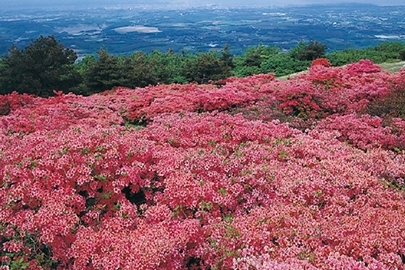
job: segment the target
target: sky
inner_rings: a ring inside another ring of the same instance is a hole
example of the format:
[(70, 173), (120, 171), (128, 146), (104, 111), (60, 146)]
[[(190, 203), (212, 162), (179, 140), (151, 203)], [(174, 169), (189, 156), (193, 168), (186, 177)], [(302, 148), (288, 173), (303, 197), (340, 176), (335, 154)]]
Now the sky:
[(19, 8), (30, 7), (59, 7), (67, 5), (71, 6), (74, 5), (87, 5), (96, 6), (113, 5), (146, 4), (159, 6), (157, 5), (182, 6), (186, 7), (199, 6), (213, 4), (226, 7), (241, 6), (279, 6), (319, 4), (351, 3), (363, 3), (379, 5), (405, 5), (404, 0), (266, 0), (268, 1), (262, 0), (174, 0), (170, 1), (164, 0), (99, 0), (65, 0), (61, 1), (53, 0), (0, 0), (2, 6), (5, 7)]

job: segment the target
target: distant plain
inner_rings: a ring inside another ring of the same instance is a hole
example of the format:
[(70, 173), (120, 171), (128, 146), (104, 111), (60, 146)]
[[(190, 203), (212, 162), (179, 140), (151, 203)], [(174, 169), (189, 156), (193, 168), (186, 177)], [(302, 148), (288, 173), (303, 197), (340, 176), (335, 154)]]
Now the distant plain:
[(154, 50), (179, 52), (184, 51), (193, 53), (214, 50), (220, 50), (228, 43), (232, 52), (238, 54), (251, 46), (264, 45), (277, 46), (285, 50), (295, 47), (300, 41), (316, 40), (325, 43), (330, 51), (374, 46), (384, 41), (405, 41), (405, 6), (382, 6), (351, 4), (343, 5), (317, 5), (297, 7), (249, 8), (226, 9), (222, 7), (212, 6), (201, 8), (179, 9), (150, 9), (138, 7), (125, 6), (99, 8), (20, 10), (0, 10), (0, 55), (4, 55), (13, 44), (22, 49), (39, 36), (54, 35), (65, 46), (73, 49), (81, 56), (94, 53), (103, 47), (113, 54), (130, 54), (135, 51), (150, 52)]

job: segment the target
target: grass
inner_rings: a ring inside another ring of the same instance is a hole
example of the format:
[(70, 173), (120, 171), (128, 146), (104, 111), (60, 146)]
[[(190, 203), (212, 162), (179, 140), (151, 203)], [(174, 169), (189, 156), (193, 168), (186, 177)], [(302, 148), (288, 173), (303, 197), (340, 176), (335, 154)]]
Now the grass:
[(386, 71), (393, 72), (397, 72), (404, 67), (405, 63), (405, 61), (399, 61), (401, 62), (384, 63), (380, 64), (381, 68)]
[(286, 80), (293, 77), (297, 76), (303, 73), (304, 73), (308, 72), (306, 71), (307, 70), (303, 71), (287, 75), (283, 76), (277, 77), (277, 79), (282, 80)]

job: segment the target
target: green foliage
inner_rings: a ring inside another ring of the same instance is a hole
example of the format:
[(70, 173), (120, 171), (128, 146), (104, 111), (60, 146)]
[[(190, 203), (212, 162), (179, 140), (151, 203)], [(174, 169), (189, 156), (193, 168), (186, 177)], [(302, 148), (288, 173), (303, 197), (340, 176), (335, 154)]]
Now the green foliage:
[(142, 87), (148, 85), (155, 85), (159, 83), (185, 83), (186, 81), (181, 74), (181, 70), (184, 63), (182, 55), (176, 54), (172, 51), (165, 53), (156, 50), (148, 55), (142, 52), (137, 52), (132, 55), (132, 67), (134, 72), (133, 77), (135, 87), (136, 86)]
[(216, 81), (220, 79), (224, 79), (230, 76), (232, 67), (233, 67), (232, 55), (229, 51), (229, 47), (226, 45), (220, 57), (217, 52), (210, 52), (200, 53), (192, 56), (185, 59), (185, 64), (181, 72), (185, 79), (190, 82), (205, 83), (212, 81)]
[(233, 70), (232, 69), (232, 74), (238, 77), (243, 77), (255, 74), (273, 72), (275, 71), (270, 69), (262, 66), (264, 62), (271, 61), (272, 58), (283, 54), (280, 49), (280, 48), (272, 46), (265, 46), (261, 44), (259, 46), (247, 48), (244, 53), (240, 56), (235, 58), (235, 66)]
[(181, 71), (184, 64), (183, 56), (175, 53), (170, 50), (166, 53), (162, 53), (159, 51), (154, 51), (148, 55), (148, 62), (152, 67), (152, 74), (154, 74), (154, 82), (151, 84), (164, 83), (185, 83), (187, 82), (183, 76), (182, 78)]
[(262, 60), (263, 60), (262, 55), (261, 55), (259, 50), (254, 48), (250, 49), (249, 48), (246, 52), (245, 57), (243, 60), (243, 65), (245, 66), (252, 67), (257, 66), (255, 67), (260, 67)]
[(23, 258), (22, 258), (15, 260), (11, 262), (10, 266), (9, 266), (11, 270), (16, 270), (27, 269), (29, 267), (29, 263), (25, 263)]
[(274, 73), (278, 76), (283, 76), (305, 70), (310, 64), (310, 61), (304, 61), (298, 60), (285, 53), (282, 53), (275, 55), (268, 59), (264, 61), (261, 65), (261, 73)]
[(312, 61), (318, 58), (324, 57), (327, 47), (326, 45), (317, 41), (310, 41), (309, 43), (301, 42), (293, 49), (290, 51), (290, 55), (294, 58), (303, 61)]
[(89, 66), (93, 65), (96, 61), (96, 57), (93, 55), (88, 55), (86, 56), (75, 64), (75, 68), (78, 73), (84, 78), (85, 74), (89, 67)]
[(98, 92), (110, 89), (116, 86), (121, 86), (131, 88), (140, 87), (144, 87), (148, 85), (155, 85), (159, 83), (169, 84), (170, 83), (187, 83), (188, 81), (182, 76), (181, 71), (184, 64), (184, 55), (175, 54), (172, 50), (166, 53), (155, 51), (149, 54), (139, 51), (135, 52), (129, 56), (118, 56), (109, 55), (106, 49), (101, 49), (98, 53), (98, 57), (86, 57), (77, 65), (81, 66), (78, 69), (85, 79), (84, 84), (90, 93)]
[(229, 44), (226, 44), (223, 49), (221, 53), (221, 55), (220, 60), (224, 66), (228, 67), (231, 69), (235, 66), (233, 61), (234, 55), (231, 53)]
[(170, 68), (174, 68), (174, 66), (168, 66), (169, 62), (167, 58), (166, 59), (166, 54), (164, 54), (159, 51), (156, 50), (147, 56), (147, 65), (151, 68), (149, 68), (151, 76), (151, 79), (149, 84), (153, 84), (154, 85), (158, 83), (169, 83), (171, 74), (171, 72)]
[(237, 77), (244, 77), (252, 75), (261, 73), (260, 67), (254, 66), (248, 66), (240, 65), (236, 65), (236, 67), (232, 70), (232, 74)]
[(197, 54), (190, 54), (184, 51), (178, 54), (170, 50), (166, 54), (156, 50), (148, 54), (138, 51), (128, 56), (122, 56), (110, 55), (105, 48), (100, 49), (96, 55), (88, 55), (76, 63), (77, 56), (73, 50), (67, 49), (57, 42), (53, 36), (46, 38), (41, 36), (22, 51), (13, 46), (7, 55), (0, 61), (0, 94), (5, 94), (14, 91), (44, 96), (53, 95), (53, 90), (59, 90), (86, 95), (111, 89), (117, 86), (132, 88), (158, 84), (183, 83), (195, 82), (200, 83), (208, 83), (232, 76), (243, 77), (263, 73), (273, 73), (277, 76), (283, 76), (306, 70), (314, 59), (325, 56), (333, 66), (339, 66), (365, 59), (369, 59), (375, 63), (392, 62), (405, 59), (405, 44), (400, 42), (384, 42), (375, 47), (360, 49), (349, 49), (341, 51), (336, 51), (325, 55), (326, 45), (317, 41), (299, 42), (296, 47), (287, 52), (276, 46), (268, 46), (261, 44), (257, 46), (247, 48), (240, 56), (233, 56), (227, 43), (221, 51), (202, 52)]
[(129, 69), (131, 81), (133, 84), (133, 86), (137, 86), (142, 87), (146, 86), (150, 84), (155, 84), (158, 78), (154, 78), (155, 75), (153, 71), (153, 67), (148, 60), (148, 56), (142, 52), (136, 52), (132, 54), (126, 63), (126, 67)]
[(36, 40), (31, 42), (24, 50), (20, 50), (15, 46), (12, 47), (2, 61), (2, 65), (0, 65), (0, 94), (6, 94), (15, 91), (22, 93), (26, 93), (44, 96), (48, 96), (53, 95), (53, 90), (61, 90), (64, 92), (69, 92), (80, 83), (81, 79), (80, 75), (74, 67), (74, 63), (77, 58), (76, 54), (73, 50), (66, 48), (56, 40), (54, 36), (44, 37), (42, 36)]
[(384, 63), (386, 61), (396, 60), (400, 58), (399, 52), (405, 50), (405, 45), (400, 42), (385, 42), (378, 45), (374, 48), (375, 51), (383, 55), (384, 59), (383, 58)]
[(400, 60), (405, 61), (405, 49), (403, 49), (399, 52), (399, 56)]
[(85, 72), (85, 83), (90, 92), (97, 92), (111, 89), (116, 86), (121, 86), (125, 80), (127, 75), (123, 73), (123, 69), (120, 69), (120, 64), (118, 57), (108, 54), (107, 50), (104, 48), (98, 51), (98, 57), (96, 61), (90, 62), (88, 68)]
[(365, 54), (364, 50), (352, 49), (346, 49), (348, 50), (339, 51), (335, 51), (327, 55), (327, 59), (331, 62), (332, 66), (341, 66), (350, 63), (358, 61), (361, 59), (365, 59)]
[[(373, 47), (362, 49), (349, 49), (341, 51), (336, 51), (331, 53), (327, 55), (327, 57), (333, 66), (339, 66), (351, 63), (356, 62), (362, 59), (369, 59), (375, 63), (392, 62), (400, 60), (404, 57), (405, 61), (405, 44), (398, 42), (385, 42)], [(400, 53), (404, 51), (404, 54), (402, 57)]]
[(275, 55), (279, 54), (281, 50), (277, 47), (269, 46), (265, 46), (261, 44), (259, 45), (260, 46), (247, 48), (243, 54), (235, 59), (237, 65), (241, 66), (260, 67), (261, 63), (267, 59)]

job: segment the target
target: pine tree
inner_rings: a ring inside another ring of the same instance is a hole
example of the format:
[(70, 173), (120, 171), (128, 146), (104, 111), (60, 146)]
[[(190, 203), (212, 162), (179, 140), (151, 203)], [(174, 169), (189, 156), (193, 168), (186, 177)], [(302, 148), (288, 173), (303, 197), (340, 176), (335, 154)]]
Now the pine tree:
[(80, 74), (74, 69), (74, 65), (77, 55), (72, 49), (66, 48), (52, 36), (46, 37), (41, 36), (36, 40), (32, 41), (25, 49), (21, 50), (14, 46), (9, 50), (8, 54), (4, 57), (2, 66), (0, 68), (0, 94), (10, 93), (14, 91), (42, 96), (48, 96), (53, 95), (54, 90), (61, 90), (67, 93), (80, 83), (81, 79)]
[(107, 49), (103, 48), (98, 51), (97, 61), (90, 63), (88, 69), (85, 73), (85, 83), (91, 94), (92, 93), (99, 92), (111, 89), (116, 86), (122, 86), (122, 71), (119, 66), (118, 58), (108, 53)]

